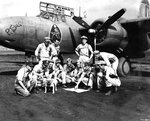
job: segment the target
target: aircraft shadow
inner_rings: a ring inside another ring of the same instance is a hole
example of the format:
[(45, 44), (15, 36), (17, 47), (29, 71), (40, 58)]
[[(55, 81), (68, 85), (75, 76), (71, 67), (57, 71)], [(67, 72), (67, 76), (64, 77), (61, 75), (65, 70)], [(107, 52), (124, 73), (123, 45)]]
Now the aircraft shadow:
[(16, 75), (18, 71), (19, 70), (12, 70), (14, 71), (10, 71), (0, 72), (0, 75)]

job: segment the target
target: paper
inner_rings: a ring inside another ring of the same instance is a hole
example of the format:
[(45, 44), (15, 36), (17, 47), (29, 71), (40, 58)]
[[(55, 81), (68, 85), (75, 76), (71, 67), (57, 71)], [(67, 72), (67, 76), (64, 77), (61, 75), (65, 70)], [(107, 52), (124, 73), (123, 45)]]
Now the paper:
[(88, 89), (89, 90), (81, 89), (69, 88), (64, 88), (64, 90), (73, 92), (80, 93), (86, 92), (90, 90)]

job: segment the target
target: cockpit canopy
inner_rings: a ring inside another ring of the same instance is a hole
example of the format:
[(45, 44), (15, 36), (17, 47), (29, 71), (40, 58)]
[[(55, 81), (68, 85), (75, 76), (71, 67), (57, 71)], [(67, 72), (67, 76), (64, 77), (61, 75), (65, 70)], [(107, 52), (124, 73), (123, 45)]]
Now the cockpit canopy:
[(72, 8), (67, 7), (63, 6), (50, 3), (42, 2), (40, 2), (39, 8), (40, 10), (40, 14), (36, 17), (41, 17), (45, 19), (49, 19), (49, 20), (57, 22), (57, 21), (60, 22), (58, 21), (66, 22), (66, 16), (70, 17), (73, 16), (74, 16), (74, 9)]

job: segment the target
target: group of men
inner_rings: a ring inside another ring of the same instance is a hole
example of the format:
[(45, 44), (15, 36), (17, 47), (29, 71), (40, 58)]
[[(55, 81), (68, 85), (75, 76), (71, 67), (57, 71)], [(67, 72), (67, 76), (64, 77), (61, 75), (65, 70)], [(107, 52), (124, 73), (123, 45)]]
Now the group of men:
[[(35, 55), (37, 59), (38, 63), (38, 64), (31, 68), (30, 63), (28, 62), (23, 66), (21, 68), (18, 72), (15, 82), (15, 89), (16, 93), (21, 95), (24, 96), (29, 96), (31, 92), (33, 92), (39, 90), (39, 86), (44, 88), (44, 93), (47, 93), (49, 88), (50, 88), (51, 86), (53, 95), (57, 90), (57, 86), (58, 84), (64, 86), (62, 87), (66, 87), (70, 86), (67, 84), (72, 84), (72, 82), (75, 86), (74, 89), (82, 88), (93, 89), (94, 84), (96, 85), (96, 89), (98, 92), (104, 90), (106, 95), (110, 95), (113, 92), (117, 91), (117, 86), (118, 88), (121, 84), (120, 80), (117, 74), (118, 60), (118, 58), (113, 54), (105, 52), (93, 51), (91, 45), (87, 43), (88, 38), (86, 36), (82, 36), (81, 38), (82, 42), (83, 43), (79, 44), (75, 50), (76, 53), (79, 57), (76, 64), (74, 65), (71, 58), (66, 59), (66, 64), (62, 65), (60, 58), (59, 60), (60, 48), (60, 44), (58, 40), (56, 40), (52, 42), (49, 37), (45, 37), (44, 43), (39, 44), (35, 51)], [(93, 56), (94, 54), (95, 59), (95, 63), (93, 64), (91, 63)]]

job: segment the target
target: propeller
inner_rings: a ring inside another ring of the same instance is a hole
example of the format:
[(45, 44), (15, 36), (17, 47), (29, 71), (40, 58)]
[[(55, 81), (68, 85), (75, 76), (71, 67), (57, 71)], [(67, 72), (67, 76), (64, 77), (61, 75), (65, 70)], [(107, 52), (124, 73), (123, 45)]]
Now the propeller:
[[(90, 33), (93, 32), (93, 33), (96, 32), (94, 33), (99, 32), (105, 29), (109, 29), (107, 28), (117, 20), (125, 13), (126, 9), (125, 10), (124, 8), (120, 10), (110, 17), (107, 19), (109, 20), (107, 20), (99, 27), (97, 27), (95, 31), (93, 30), (92, 29)], [(87, 29), (91, 29), (91, 26), (86, 23), (81, 17), (74, 16), (73, 19), (75, 22), (76, 22), (80, 25)]]
[(116, 21), (125, 13), (126, 9), (124, 9), (124, 8), (120, 10), (110, 17), (109, 17), (107, 21), (105, 21), (105, 22), (99, 29), (98, 27), (98, 31), (105, 29), (106, 29), (112, 24)]
[(83, 20), (81, 19), (83, 18), (75, 16), (74, 15), (73, 20), (79, 24), (80, 25), (87, 29), (88, 29), (92, 28)]

